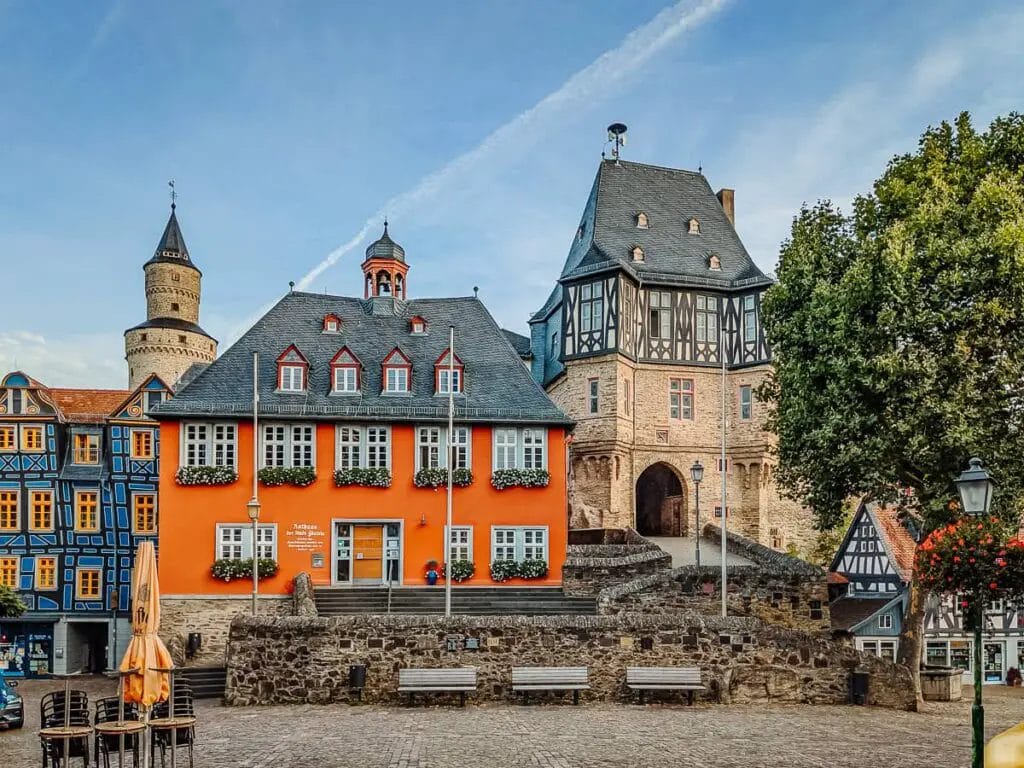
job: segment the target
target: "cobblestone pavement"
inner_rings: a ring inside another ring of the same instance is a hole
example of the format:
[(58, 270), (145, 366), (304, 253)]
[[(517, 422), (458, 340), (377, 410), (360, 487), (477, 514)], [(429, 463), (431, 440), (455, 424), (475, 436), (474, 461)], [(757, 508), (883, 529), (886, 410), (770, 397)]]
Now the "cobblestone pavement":
[[(672, 568), (696, 564), (696, 537), (665, 537), (647, 536), (648, 540), (656, 544), (663, 550), (672, 556)], [(701, 561), (704, 566), (718, 566), (721, 561), (721, 549), (713, 542), (707, 539), (701, 539)], [(751, 561), (739, 555), (732, 553), (726, 553), (727, 565), (752, 565)]]
[[(382, 707), (316, 706), (225, 708), (214, 702), (197, 702), (199, 721), (195, 765), (201, 768), (289, 768), (296, 766), (410, 768), (469, 766), (473, 768), (558, 768), (597, 767), (670, 768), (686, 766), (734, 768), (760, 766), (859, 768), (868, 763), (893, 768), (961, 768), (970, 761), (970, 703), (929, 704), (921, 714), (869, 708), (792, 706), (680, 706), (572, 705), (386, 708)], [(58, 686), (53, 681), (29, 681), (19, 688), (27, 699), (28, 722), (22, 731), (0, 732), (0, 767), (9, 768), (41, 765), (37, 735), (39, 697)], [(1024, 690), (1001, 687), (985, 688), (988, 737), (1024, 719)], [(114, 692), (109, 680), (93, 678), (78, 684), (94, 697)]]

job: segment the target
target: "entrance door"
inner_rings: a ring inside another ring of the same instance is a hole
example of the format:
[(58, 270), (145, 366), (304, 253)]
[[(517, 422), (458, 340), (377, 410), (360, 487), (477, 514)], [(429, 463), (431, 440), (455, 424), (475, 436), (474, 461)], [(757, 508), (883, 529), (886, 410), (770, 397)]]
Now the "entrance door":
[(1005, 644), (1002, 642), (985, 642), (983, 645), (983, 679), (985, 683), (999, 683), (1003, 682), (1005, 674)]
[(353, 582), (371, 582), (380, 583), (383, 579), (383, 525), (354, 525), (353, 540), (354, 559), (352, 564)]

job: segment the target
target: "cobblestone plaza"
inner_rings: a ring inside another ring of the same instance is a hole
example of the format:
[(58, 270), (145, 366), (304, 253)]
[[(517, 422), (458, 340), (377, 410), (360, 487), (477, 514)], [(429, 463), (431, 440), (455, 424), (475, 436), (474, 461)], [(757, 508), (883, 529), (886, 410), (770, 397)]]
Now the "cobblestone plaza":
[[(822, 706), (705, 706), (544, 705), (438, 706), (407, 708), (320, 706), (225, 708), (215, 702), (199, 701), (195, 765), (204, 768), (323, 766), (380, 768), (546, 766), (663, 768), (686, 765), (728, 768), (772, 766), (819, 768), (860, 768), (867, 762), (892, 768), (964, 766), (968, 762), (970, 743), (970, 703), (966, 700), (947, 704), (928, 703), (920, 714), (873, 708)], [(20, 688), (26, 699), (27, 720), (23, 731), (0, 732), (0, 764), (7, 768), (39, 765), (38, 704), (41, 694), (60, 685), (51, 681), (28, 681)], [(987, 737), (1019, 722), (1024, 713), (1024, 694), (1021, 690), (986, 687)], [(113, 693), (114, 685), (101, 677), (79, 684), (92, 698)]]

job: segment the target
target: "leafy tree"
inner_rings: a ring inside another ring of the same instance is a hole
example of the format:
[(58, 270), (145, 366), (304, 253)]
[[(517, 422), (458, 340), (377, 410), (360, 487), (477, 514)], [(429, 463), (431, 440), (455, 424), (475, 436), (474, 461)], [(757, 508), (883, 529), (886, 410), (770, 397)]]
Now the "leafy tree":
[(21, 616), (27, 609), (26, 605), (15, 591), (6, 585), (0, 585), (0, 617), (11, 618), (15, 618)]
[[(767, 291), (763, 308), (765, 328), (774, 349), (775, 373), (759, 394), (769, 405), (769, 427), (779, 435), (779, 480), (788, 493), (813, 507), (818, 527), (826, 532), (840, 524), (844, 500), (865, 495), (902, 505), (926, 534), (956, 518), (954, 479), (973, 454), (982, 457), (998, 484), (994, 511), (1016, 523), (1024, 501), (1024, 116), (1014, 114), (996, 119), (985, 133), (976, 132), (966, 112), (952, 125), (945, 123), (924, 132), (916, 152), (894, 158), (869, 193), (856, 199), (851, 216), (827, 202), (803, 208), (794, 220), (791, 237), (782, 245), (777, 284)], [(920, 650), (921, 594), (913, 587), (901, 656), (916, 671)]]

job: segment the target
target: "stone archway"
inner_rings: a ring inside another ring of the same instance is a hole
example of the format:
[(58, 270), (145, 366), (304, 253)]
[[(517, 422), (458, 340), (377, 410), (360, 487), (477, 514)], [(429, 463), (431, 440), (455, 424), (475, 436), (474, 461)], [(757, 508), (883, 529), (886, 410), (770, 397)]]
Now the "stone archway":
[(658, 462), (645, 469), (638, 478), (636, 485), (635, 507), (636, 511), (636, 529), (641, 535), (658, 536), (682, 536), (686, 534), (686, 523), (684, 482), (676, 470), (667, 463)]

